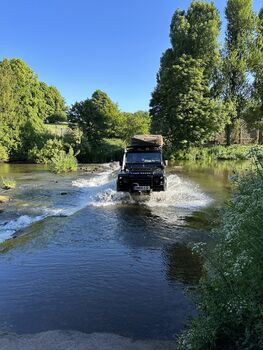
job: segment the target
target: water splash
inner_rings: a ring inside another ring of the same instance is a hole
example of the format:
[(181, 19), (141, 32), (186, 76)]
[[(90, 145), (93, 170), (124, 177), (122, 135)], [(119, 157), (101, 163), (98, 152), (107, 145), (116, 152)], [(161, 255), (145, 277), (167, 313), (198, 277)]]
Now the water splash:
[(38, 216), (32, 217), (34, 216), (22, 215), (15, 219), (5, 223), (1, 223), (0, 225), (1, 229), (0, 239), (0, 243), (4, 242), (6, 240), (11, 238), (16, 232), (25, 228), (29, 226), (33, 223), (44, 219), (45, 215)]
[(96, 174), (88, 175), (86, 177), (73, 180), (70, 195), (63, 197), (60, 196), (54, 197), (53, 205), (44, 207), (35, 207), (33, 210), (34, 205), (32, 202), (30, 213), (24, 212), (21, 213), (17, 212), (16, 219), (13, 218), (7, 222), (0, 222), (0, 243), (12, 237), (14, 233), (25, 228), (35, 222), (51, 216), (69, 216), (87, 206), (104, 207), (108, 206), (141, 205), (149, 208), (153, 214), (163, 218), (166, 222), (177, 221), (179, 216), (185, 214), (179, 210), (191, 211), (208, 206), (213, 200), (199, 188), (199, 186), (176, 175), (168, 175), (168, 187), (166, 192), (154, 192), (149, 196), (132, 196), (128, 193), (116, 192), (116, 177), (119, 166), (117, 163), (104, 164), (105, 171)]
[[(183, 179), (175, 175), (168, 175), (168, 187), (166, 192), (154, 192), (149, 196), (132, 196), (128, 193), (116, 192), (116, 186), (115, 181), (105, 182), (100, 188), (98, 185), (95, 193), (89, 197), (89, 205), (98, 206), (107, 206), (123, 204), (139, 204), (151, 207), (165, 207), (184, 208), (193, 209), (205, 207), (212, 202), (212, 199), (200, 189), (197, 185)], [(90, 187), (90, 183), (88, 183), (87, 190)]]

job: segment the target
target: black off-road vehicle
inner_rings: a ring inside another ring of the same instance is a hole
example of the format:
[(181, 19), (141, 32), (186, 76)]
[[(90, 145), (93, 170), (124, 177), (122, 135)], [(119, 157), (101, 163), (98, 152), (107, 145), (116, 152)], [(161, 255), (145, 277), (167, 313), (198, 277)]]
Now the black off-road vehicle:
[(135, 135), (131, 140), (131, 145), (127, 147), (124, 152), (123, 159), (120, 163), (121, 169), (118, 175), (117, 184), (117, 191), (129, 192), (135, 194), (149, 194), (153, 191), (165, 191), (167, 186), (167, 181), (165, 173), (165, 169), (166, 163), (163, 159), (163, 154), (162, 150), (163, 144), (163, 139), (161, 135)]

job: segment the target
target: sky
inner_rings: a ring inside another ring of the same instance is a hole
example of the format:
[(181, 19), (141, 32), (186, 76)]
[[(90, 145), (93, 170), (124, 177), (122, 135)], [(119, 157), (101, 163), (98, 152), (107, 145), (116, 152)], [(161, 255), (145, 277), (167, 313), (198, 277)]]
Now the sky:
[[(22, 0), (14, 0), (10, 1), (0, 0), (1, 6), (0, 37), (0, 59), (17, 57), (25, 61), (34, 71), (38, 76), (40, 80), (57, 87), (68, 105), (87, 98), (97, 89), (105, 91), (113, 101), (117, 102), (122, 111), (148, 110), (150, 97), (156, 83), (156, 74), (158, 70), (161, 54), (170, 46), (169, 39), (169, 28), (172, 15), (177, 8), (186, 9), (190, 5), (190, 0)], [(224, 10), (226, 0), (215, 0), (215, 5), (219, 9), (223, 23), (222, 33), (225, 27)], [(262, 0), (254, 0), (254, 8), (257, 12), (262, 4)]]

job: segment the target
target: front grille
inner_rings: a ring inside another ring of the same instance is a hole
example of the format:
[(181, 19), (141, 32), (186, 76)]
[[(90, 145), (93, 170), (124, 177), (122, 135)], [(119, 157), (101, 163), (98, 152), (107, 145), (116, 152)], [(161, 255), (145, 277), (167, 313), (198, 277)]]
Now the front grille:
[(136, 183), (140, 186), (152, 186), (152, 177), (142, 177), (144, 178), (138, 177), (134, 177), (130, 178), (130, 180), (131, 184)]
[(137, 172), (130, 172), (131, 175), (151, 175), (152, 173), (151, 172), (141, 171), (140, 172), (136, 171)]

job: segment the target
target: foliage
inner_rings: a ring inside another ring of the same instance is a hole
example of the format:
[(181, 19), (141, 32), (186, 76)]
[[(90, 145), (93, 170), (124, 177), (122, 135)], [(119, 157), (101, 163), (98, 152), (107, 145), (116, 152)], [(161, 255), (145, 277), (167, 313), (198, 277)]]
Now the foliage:
[(86, 99), (85, 101), (77, 102), (73, 105), (69, 111), (68, 117), (69, 121), (73, 123), (77, 123), (89, 140), (93, 142), (101, 139), (105, 137), (114, 137), (118, 135), (120, 126), (122, 121), (122, 116), (118, 108), (117, 104), (113, 103), (106, 93), (100, 90), (96, 90), (92, 95), (91, 99)]
[[(200, 283), (197, 297), (197, 301), (200, 312), (199, 317), (193, 321), (190, 327), (179, 340), (179, 349), (259, 349), (263, 349), (263, 273), (262, 269), (263, 253), (262, 247), (263, 241), (263, 219), (262, 215), (263, 209), (263, 163), (256, 159), (257, 169), (256, 171), (236, 180), (236, 189), (228, 206), (224, 212), (220, 227), (214, 231), (213, 235), (217, 242), (215, 249), (206, 258), (205, 273)], [(208, 254), (203, 249), (204, 255)]]
[(148, 112), (140, 111), (138, 111), (134, 113), (123, 113), (123, 117), (122, 128), (121, 133), (122, 139), (129, 143), (132, 136), (136, 134), (148, 134), (150, 133), (150, 129), (151, 119)]
[(29, 157), (28, 155), (29, 160), (34, 161), (32, 162), (47, 164), (51, 161), (51, 159), (57, 155), (62, 151), (64, 151), (64, 145), (62, 141), (63, 140), (55, 139), (48, 139), (45, 143), (42, 148), (38, 149), (40, 148), (35, 147), (31, 150), (29, 152)]
[(59, 137), (63, 137), (68, 133), (69, 129), (68, 125), (66, 124), (45, 124), (45, 130), (49, 133), (59, 138)]
[[(107, 94), (97, 89), (93, 94), (91, 99), (86, 99), (85, 101), (77, 102), (73, 105), (69, 111), (68, 117), (69, 121), (79, 127), (64, 136), (65, 142), (72, 144), (72, 138), (74, 133), (75, 142), (74, 151), (79, 151), (78, 159), (85, 162), (100, 162), (120, 159), (122, 151), (125, 146), (124, 142), (129, 142), (131, 137), (135, 134), (149, 134), (151, 119), (148, 113), (143, 111), (139, 111), (132, 113), (121, 112), (116, 104), (111, 101)], [(81, 137), (81, 142), (78, 141)]]
[(0, 145), (5, 148), (11, 160), (27, 160), (28, 151), (35, 146), (39, 146), (39, 142), (44, 133), (44, 127), (43, 122), (50, 116), (60, 113), (65, 113), (65, 102), (56, 88), (47, 86), (45, 83), (39, 81), (34, 72), (30, 69), (26, 63), (19, 59), (5, 59), (0, 62)]
[(63, 141), (65, 145), (69, 145), (73, 148), (75, 155), (78, 155), (80, 153), (81, 149), (81, 148), (83, 133), (78, 127), (73, 127), (75, 128), (68, 128), (63, 137)]
[[(254, 145), (247, 146), (241, 145), (232, 145), (227, 147), (225, 146), (201, 147), (192, 147), (188, 149), (184, 150), (179, 150), (175, 152), (170, 156), (172, 160), (191, 160), (189, 161), (196, 160), (243, 160), (250, 159), (250, 153), (254, 146)], [(258, 146), (258, 153), (259, 151), (258, 157), (263, 159), (263, 146)]]
[(0, 186), (1, 188), (6, 190), (15, 188), (16, 186), (16, 181), (14, 179), (8, 178), (4, 178), (2, 177), (0, 182)]
[(79, 160), (83, 162), (101, 163), (102, 162), (118, 161), (122, 158), (123, 152), (124, 147), (125, 149), (125, 142), (120, 139), (109, 139), (105, 138), (97, 143), (91, 143), (87, 141), (86, 137), (82, 138), (81, 151), (78, 157)]
[(49, 170), (57, 174), (62, 173), (68, 172), (75, 171), (77, 170), (78, 164), (76, 159), (74, 155), (74, 151), (71, 147), (67, 153), (63, 150), (58, 151), (51, 159), (49, 163)]
[(250, 63), (253, 46), (255, 25), (255, 18), (252, 7), (252, 0), (228, 0), (225, 12), (227, 21), (227, 28), (223, 68), (224, 90), (224, 98), (226, 101), (230, 101), (236, 106), (231, 116), (231, 123), (226, 127), (227, 139), (227, 143), (231, 144), (232, 140), (231, 135), (233, 127), (238, 119), (242, 117), (242, 113), (245, 109), (247, 101), (249, 98), (249, 84), (248, 75), (251, 69)]
[(170, 31), (170, 37), (173, 50), (174, 58), (178, 58), (184, 55), (188, 55), (195, 59), (201, 59), (205, 69), (206, 77), (210, 80), (217, 69), (220, 63), (221, 58), (220, 57), (218, 39), (220, 27), (220, 18), (219, 13), (213, 4), (207, 2), (197, 1), (193, 1), (187, 11), (187, 12), (177, 9), (174, 14), (171, 22)]
[(245, 116), (246, 120), (251, 127), (256, 127), (259, 131), (258, 143), (263, 143), (263, 8), (262, 8), (257, 18), (257, 32), (255, 49), (253, 53), (252, 61), (253, 71), (255, 78), (253, 85), (252, 98), (248, 105)]
[(201, 144), (210, 139), (223, 128), (228, 120), (227, 110), (220, 100), (214, 97), (214, 88), (216, 72), (220, 63), (220, 58), (218, 40), (220, 25), (220, 20), (218, 12), (213, 4), (195, 1), (190, 4), (188, 12), (177, 10), (172, 18), (170, 36), (172, 47), (166, 51), (161, 59), (160, 69), (157, 78), (157, 85), (152, 95), (150, 113), (152, 117), (152, 131), (162, 133), (168, 141), (171, 147), (181, 148), (197, 144)]
[(67, 114), (64, 112), (57, 112), (49, 116), (46, 120), (46, 122), (51, 123), (52, 123), (67, 122)]
[(218, 99), (212, 99), (209, 95), (209, 89), (207, 85), (207, 81), (204, 76), (204, 68), (201, 60), (191, 58), (191, 56), (182, 55), (174, 64), (173, 66), (163, 73), (159, 87), (154, 91), (151, 103), (151, 113), (153, 117), (153, 127), (155, 132), (164, 134), (171, 148), (182, 148), (193, 145), (199, 145), (209, 140), (214, 138), (215, 133), (223, 129), (227, 119), (227, 111), (224, 105)]
[(0, 161), (7, 161), (9, 158), (9, 156), (6, 148), (0, 144)]

